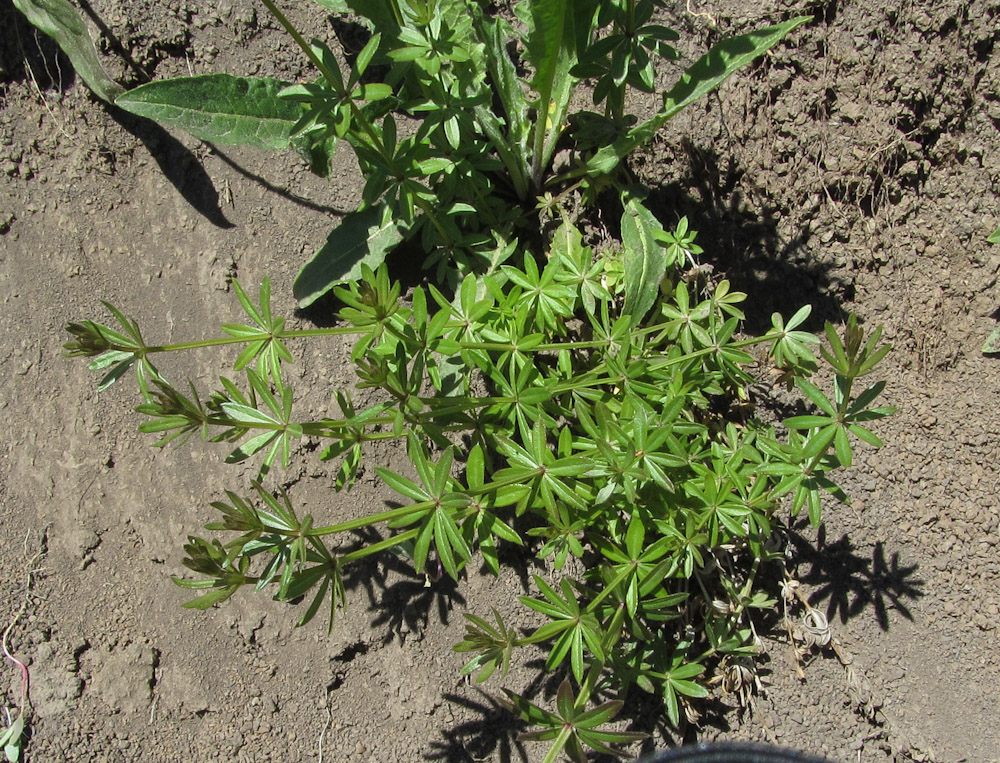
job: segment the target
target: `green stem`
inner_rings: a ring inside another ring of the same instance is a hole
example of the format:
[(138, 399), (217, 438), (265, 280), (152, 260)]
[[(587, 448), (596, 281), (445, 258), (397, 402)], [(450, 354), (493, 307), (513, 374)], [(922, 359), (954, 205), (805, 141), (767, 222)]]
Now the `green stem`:
[(843, 391), (843, 395), (837, 407), (838, 417), (842, 424), (851, 402), (851, 393), (853, 385), (854, 377), (848, 377), (837, 375), (835, 377), (835, 392), (839, 387), (839, 379), (846, 379)]
[(455, 243), (450, 235), (445, 229), (436, 213), (433, 205), (427, 200), (419, 196), (415, 196), (416, 203), (434, 226), (447, 246), (451, 246)]
[[(627, 85), (624, 80), (620, 85), (616, 86), (609, 92), (606, 104), (605, 115), (613, 120), (616, 127), (621, 128), (624, 124), (624, 109)], [(613, 33), (624, 36), (627, 41), (623, 44), (628, 45), (635, 31), (635, 0), (628, 0), (626, 4), (624, 23), (621, 23), (621, 18), (616, 18)]]
[[(845, 377), (838, 374), (836, 378), (843, 378), (847, 380), (842, 399), (837, 405), (837, 418), (838, 422), (842, 427), (845, 414), (851, 403), (851, 391), (854, 379), (851, 377)], [(809, 463), (804, 472), (807, 476), (811, 476), (815, 469), (829, 452), (835, 441), (831, 440), (827, 447), (815, 456)], [(835, 390), (837, 383), (835, 380)]]
[(352, 99), (348, 101), (352, 116), (352, 121), (360, 125), (362, 130), (371, 143), (376, 149), (387, 167), (393, 167), (393, 157), (392, 153), (386, 146), (380, 134), (375, 130), (374, 126)]
[(398, 0), (389, 0), (388, 4), (391, 8), (393, 12), (396, 23), (401, 27), (404, 25), (404, 18), (398, 3)]
[(319, 528), (314, 528), (310, 533), (315, 536), (319, 536), (340, 533), (363, 528), (385, 521), (391, 521), (421, 511), (431, 508), (435, 505), (434, 501), (425, 501), (362, 517), (337, 524)]
[[(217, 337), (208, 339), (168, 344), (142, 347), (142, 354), (179, 351), (234, 344), (246, 344), (259, 341), (267, 341), (275, 339), (293, 339), (323, 336), (331, 336), (366, 333), (369, 329), (350, 327), (341, 327), (337, 328), (327, 328), (292, 330), (285, 330), (274, 333), (263, 332), (251, 335)], [(111, 346), (109, 349), (127, 352), (134, 352), (136, 348), (127, 346)]]
[(572, 726), (564, 725), (560, 731), (542, 762), (543, 763), (556, 763), (560, 755), (563, 751), (568, 740), (573, 730)]
[(583, 710), (599, 683), (605, 666), (603, 662), (596, 660), (590, 664), (574, 703), (574, 708), (578, 710)]
[(590, 601), (585, 611), (589, 613), (593, 612), (601, 601), (613, 592), (616, 587), (632, 574), (636, 571), (634, 567), (626, 567), (613, 578), (595, 598)]
[(284, 28), (306, 55), (317, 69), (332, 86), (336, 87), (338, 81), (330, 71), (297, 29), (272, 0), (262, 0), (269, 12)]
[[(311, 436), (339, 440), (347, 439), (347, 434), (352, 438), (356, 438), (357, 442), (372, 442), (382, 440), (396, 439), (399, 437), (390, 432), (363, 432), (359, 434), (351, 432), (343, 432), (349, 427), (343, 426), (330, 425), (322, 422), (304, 422), (298, 424), (302, 429), (303, 436)], [(394, 417), (381, 417), (365, 422), (365, 426), (391, 425), (394, 421)]]
[(420, 528), (414, 528), (362, 548), (344, 555), (340, 559), (340, 563), (347, 563), (355, 561), (404, 543), (416, 537), (419, 534)]

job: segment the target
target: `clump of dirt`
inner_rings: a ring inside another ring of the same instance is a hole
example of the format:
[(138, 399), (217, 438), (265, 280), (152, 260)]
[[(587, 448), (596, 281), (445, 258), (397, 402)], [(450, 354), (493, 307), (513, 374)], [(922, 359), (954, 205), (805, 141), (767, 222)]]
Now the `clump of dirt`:
[[(101, 315), (101, 298), (121, 307), (160, 340), (194, 339), (238, 315), (227, 280), (273, 278), (277, 311), (294, 315), (290, 283), (302, 259), (321, 244), (339, 212), (357, 205), (360, 181), (346, 154), (330, 182), (316, 180), (294, 159), (212, 147), (147, 125), (92, 100), (55, 48), (0, 0), (0, 276), (3, 296), (0, 406), (6, 426), (6, 473), (0, 477), (0, 499), (5, 525), (0, 575), (11, 584), (0, 615), (8, 623), (22, 603), (15, 588), (44, 530), (49, 547), (25, 615), (12, 632), (12, 645), (32, 671), (34, 712), (28, 751), (34, 760), (297, 760), (534, 760), (539, 750), (517, 746), (507, 710), (459, 679), (462, 611), (489, 612), (522, 594), (521, 581), (472, 576), (459, 587), (425, 585), (390, 558), (368, 567), (351, 582), (350, 605), (328, 637), (320, 624), (295, 629), (296, 609), (245, 595), (204, 614), (179, 608), (188, 594), (175, 586), (184, 538), (213, 516), (209, 504), (237, 479), (211, 444), (157, 452), (135, 431), (134, 394), (124, 384), (97, 395), (93, 374), (60, 356), (65, 321)], [(671, 122), (649, 152), (632, 164), (665, 222), (687, 214), (711, 263), (751, 297), (750, 329), (768, 325), (770, 313), (814, 304), (812, 330), (855, 311), (892, 341), (886, 397), (900, 412), (878, 428), (886, 448), (862, 452), (845, 483), (852, 505), (829, 505), (818, 534), (801, 525), (792, 539), (790, 567), (810, 603), (827, 617), (836, 647), (816, 650), (800, 678), (787, 637), (777, 623), (769, 637), (762, 692), (743, 710), (727, 695), (692, 735), (772, 741), (839, 760), (995, 761), (1000, 744), (994, 697), (1000, 671), (995, 647), (1000, 610), (996, 444), (1000, 435), (1000, 362), (979, 353), (997, 307), (1000, 249), (984, 242), (1000, 218), (999, 2), (975, 0), (960, 7), (938, 0), (890, 8), (864, 0), (810, 3), (715, 0), (664, 19), (681, 32), (690, 58), (721, 37), (809, 11), (815, 19), (786, 43)], [(109, 70), (126, 85), (157, 77), (216, 71), (298, 78), (303, 62), (251, 0), (231, 0), (208, 9), (194, 3), (103, 0), (87, 6)], [(285, 477), (302, 509), (323, 517), (380, 507), (385, 499), (369, 474), (356, 492), (335, 494), (328, 470), (306, 454)], [(294, 368), (306, 407), (323, 412), (349, 358), (349, 347), (333, 342), (303, 347)], [(220, 359), (206, 352), (179, 361), (167, 374), (209, 380)], [(306, 2), (290, 4), (302, 27), (332, 37), (326, 15)], [(520, 690), (537, 676), (527, 669), (511, 673), (507, 684)]]

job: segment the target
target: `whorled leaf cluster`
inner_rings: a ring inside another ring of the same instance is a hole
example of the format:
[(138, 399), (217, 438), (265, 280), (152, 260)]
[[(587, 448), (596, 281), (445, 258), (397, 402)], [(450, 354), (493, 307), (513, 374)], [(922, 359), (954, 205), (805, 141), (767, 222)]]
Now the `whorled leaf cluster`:
[[(177, 582), (203, 593), (188, 606), (212, 607), (247, 585), (285, 600), (307, 597), (304, 623), (326, 607), (330, 624), (345, 599), (344, 568), (377, 553), (406, 551), (418, 573), (459, 579), (473, 561), (499, 574), (505, 546), (520, 546), (544, 560), (547, 570), (521, 599), (538, 625), (520, 633), (494, 611), (491, 621), (470, 612), (466, 639), (455, 648), (470, 655), (465, 673), (504, 675), (521, 646), (538, 645), (546, 651), (546, 669), (566, 676), (554, 714), (509, 691), (512, 709), (538, 727), (530, 735), (578, 758), (585, 745), (597, 749), (632, 737), (602, 728), (631, 691), (659, 696), (671, 723), (680, 724), (687, 708), (708, 695), (708, 670), (759, 651), (751, 612), (774, 606), (760, 583), (761, 566), (780, 554), (785, 517), (804, 508), (818, 524), (823, 494), (842, 495), (830, 475), (850, 463), (856, 441), (881, 445), (868, 426), (892, 410), (873, 405), (884, 385), (879, 381), (857, 392), (855, 383), (872, 372), (889, 348), (849, 319), (842, 336), (830, 325), (818, 359), (818, 338), (801, 329), (808, 307), (755, 338), (740, 334), (744, 296), (725, 282), (685, 281), (695, 235), (684, 223), (669, 233), (634, 199), (624, 208), (622, 250), (594, 254), (570, 221), (561, 222), (541, 263), (529, 255), (486, 276), (466, 276), (453, 298), (432, 286), (417, 286), (405, 300), (383, 267), (340, 289), (342, 328), (293, 330), (271, 315), (266, 283), (256, 306), (237, 284), (237, 294), (251, 319), (246, 326), (224, 325), (225, 336), (176, 345), (146, 346), (135, 324), (116, 310), (120, 331), (88, 321), (70, 325), (69, 354), (95, 355), (93, 368), (136, 367), (144, 395), (142, 428), (168, 440), (196, 432), (209, 439), (235, 442), (229, 462), (262, 456), (261, 479), (306, 436), (328, 441), (320, 457), (339, 462), (336, 488), (348, 490), (373, 440), (394, 439), (404, 443), (412, 468), (406, 475), (375, 464), (374, 470), (403, 503), (376, 514), (326, 525), (296, 513), (286, 495), (274, 496), (258, 482), (253, 501), (229, 492), (209, 540), (191, 537), (184, 562), (199, 577)], [(352, 357), (366, 406), (358, 411), (348, 390), (337, 391), (337, 414), (309, 422), (296, 418), (293, 389), (281, 371), (295, 339), (337, 333), (356, 336)], [(148, 360), (155, 353), (213, 344), (244, 346), (235, 363), (244, 384), (225, 378), (205, 400), (178, 392)], [(768, 426), (733, 403), (753, 401), (749, 386), (762, 363), (779, 371), (811, 411)], [(807, 380), (821, 363), (832, 376), (832, 385)], [(375, 527), (383, 539), (366, 545), (354, 531)]]

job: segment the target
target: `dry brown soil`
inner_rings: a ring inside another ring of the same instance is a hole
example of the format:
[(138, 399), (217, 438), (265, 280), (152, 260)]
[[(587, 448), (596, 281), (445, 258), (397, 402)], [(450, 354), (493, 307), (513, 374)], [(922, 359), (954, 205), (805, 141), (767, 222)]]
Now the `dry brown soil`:
[[(180, 609), (188, 594), (175, 586), (185, 537), (213, 517), (208, 504), (229, 487), (245, 492), (253, 473), (223, 465), (224, 449), (203, 443), (160, 451), (136, 431), (135, 390), (123, 383), (99, 395), (86, 364), (60, 355), (67, 320), (105, 318), (101, 298), (122, 307), (157, 341), (203, 337), (238, 314), (227, 280), (236, 273), (246, 285), (272, 277), (277, 310), (293, 316), (292, 277), (338, 217), (358, 201), (358, 177), (347, 155), (330, 183), (311, 177), (296, 159), (212, 147), (108, 109), (90, 97), (61, 56), (0, 0), (0, 410), (3, 414), (1, 624), (11, 622), (10, 647), (31, 667), (33, 710), (26, 756), (33, 761), (408, 761), (539, 760), (542, 751), (513, 742), (511, 718), (493, 700), (460, 680), (462, 613), (506, 606), (522, 591), (519, 579), (471, 576), (456, 587), (424, 585), (389, 558), (352, 580), (351, 605), (329, 637), (320, 623), (296, 629), (297, 611), (262, 596), (243, 595), (207, 614)], [(887, 447), (864, 453), (846, 481), (854, 506), (829, 506), (819, 535), (803, 527), (794, 547), (795, 571), (853, 663), (846, 671), (830, 650), (816, 656), (798, 678), (782, 630), (771, 632), (761, 669), (765, 684), (752, 712), (739, 713), (724, 695), (692, 735), (778, 742), (846, 763), (895, 759), (1000, 761), (997, 445), (1000, 434), (1000, 360), (979, 353), (999, 302), (1000, 249), (984, 242), (1000, 220), (999, 2), (831, 0), (827, 2), (702, 0), (672, 3), (667, 20), (681, 32), (689, 59), (718, 37), (807, 11), (816, 19), (764, 59), (675, 120), (635, 166), (666, 221), (689, 215), (712, 264), (752, 296), (750, 329), (766, 326), (770, 312), (815, 304), (813, 329), (853, 311), (884, 327), (895, 348), (887, 363), (888, 397), (900, 412), (879, 429)], [(112, 76), (130, 86), (151, 77), (220, 71), (297, 78), (302, 61), (253, 1), (92, 0), (84, 2)], [(301, 508), (323, 518), (379, 508), (386, 497), (370, 474), (348, 495), (332, 492), (329, 470), (306, 451), (282, 479)], [(346, 346), (330, 340), (301, 347), (293, 376), (307, 410), (322, 415), (336, 385), (349, 384)], [(205, 383), (229, 358), (198, 352), (163, 369)], [(306, 29), (330, 37), (330, 23), (301, 0), (293, 17)], [(18, 672), (5, 662), (6, 705), (16, 701)], [(505, 685), (523, 690), (537, 675), (527, 669), (512, 672)]]

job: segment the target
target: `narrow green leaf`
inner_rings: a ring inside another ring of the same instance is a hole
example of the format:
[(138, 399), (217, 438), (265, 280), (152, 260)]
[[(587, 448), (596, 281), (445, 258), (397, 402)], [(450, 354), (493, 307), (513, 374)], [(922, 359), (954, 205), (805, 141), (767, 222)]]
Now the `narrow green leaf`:
[(811, 524), (815, 527), (819, 527), (822, 513), (821, 498), (818, 489), (813, 488), (808, 494), (808, 513)]
[(835, 453), (841, 466), (848, 469), (852, 464), (852, 451), (846, 428), (838, 425), (834, 439)]
[(788, 321), (785, 326), (785, 331), (790, 331), (805, 321), (811, 313), (813, 305), (807, 304), (801, 307)]
[(821, 352), (830, 364), (840, 373), (846, 374), (850, 366), (850, 362), (847, 356), (845, 347), (832, 323), (828, 321), (824, 327), (826, 335), (832, 351), (832, 356), (822, 347)]
[[(356, 58), (354, 66), (354, 71), (357, 77), (363, 75), (371, 61), (380, 43), (381, 34), (374, 34)], [(391, 94), (391, 89), (386, 86), (384, 86)]]
[(873, 433), (869, 430), (856, 424), (849, 424), (848, 428), (850, 432), (863, 441), (874, 447), (879, 448), (883, 447), (884, 443)]
[(428, 497), (425, 491), (410, 480), (395, 473), (388, 469), (380, 466), (376, 468), (376, 472), (387, 485), (398, 493), (418, 502), (426, 501)]
[(886, 385), (885, 381), (879, 381), (869, 387), (856, 397), (849, 410), (849, 414), (853, 414), (861, 411), (873, 402), (882, 392)]
[(831, 416), (836, 416), (836, 407), (824, 394), (819, 388), (804, 379), (796, 378), (795, 380), (797, 385), (804, 394), (819, 408)]
[(638, 558), (643, 549), (645, 537), (645, 528), (641, 518), (637, 513), (632, 516), (626, 534), (626, 547), (629, 557), (633, 558)]
[(126, 358), (113, 367), (100, 381), (97, 387), (98, 391), (104, 391), (112, 385), (134, 365), (135, 358), (130, 354), (126, 354)]
[(810, 429), (825, 426), (831, 423), (831, 419), (827, 416), (809, 415), (804, 415), (787, 418), (782, 422), (787, 428), (794, 429)]
[(265, 425), (280, 425), (280, 422), (267, 414), (255, 408), (235, 403), (223, 403), (221, 407), (230, 418), (237, 422), (252, 425), (264, 424)]
[(340, 225), (331, 232), (322, 248), (302, 267), (293, 285), (293, 294), (303, 308), (310, 305), (338, 284), (360, 280), (362, 265), (367, 265), (374, 270), (383, 263), (388, 253), (403, 240), (405, 231), (401, 224), (394, 220), (392, 210), (384, 203), (363, 210), (350, 213), (343, 218)]
[(227, 456), (225, 463), (238, 463), (245, 460), (276, 440), (282, 434), (276, 430), (262, 433), (244, 442)]
[(414, 549), (414, 568), (418, 573), (424, 570), (434, 531), (434, 524), (433, 517), (428, 517), (421, 527), (415, 542)]
[(574, 705), (575, 699), (568, 678), (562, 681), (557, 691), (557, 709), (561, 717), (565, 719), (573, 718), (574, 713)]
[(690, 681), (682, 680), (678, 680), (671, 678), (671, 684), (675, 691), (690, 697), (697, 698), (704, 698), (709, 696), (709, 692), (707, 688), (700, 684)]
[(834, 424), (830, 424), (822, 429), (818, 430), (811, 436), (803, 450), (803, 455), (807, 458), (815, 458), (826, 451), (831, 441), (834, 439), (838, 426)]
[[(215, 589), (195, 599), (185, 602), (181, 607), (202, 610), (207, 610), (214, 606), (223, 602), (229, 598), (236, 592), (237, 587), (230, 587)], [(174, 583), (179, 583), (179, 579), (174, 579)]]
[(858, 376), (864, 376), (871, 372), (874, 367), (881, 362), (892, 349), (891, 345), (887, 344), (880, 347), (876, 350), (866, 357), (865, 361), (861, 364)]
[(754, 60), (783, 39), (794, 29), (811, 20), (812, 16), (800, 16), (780, 24), (725, 40), (716, 45), (684, 73), (681, 78), (667, 94), (661, 116), (668, 119), (699, 98), (715, 89), (734, 72)]

